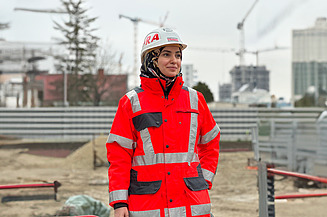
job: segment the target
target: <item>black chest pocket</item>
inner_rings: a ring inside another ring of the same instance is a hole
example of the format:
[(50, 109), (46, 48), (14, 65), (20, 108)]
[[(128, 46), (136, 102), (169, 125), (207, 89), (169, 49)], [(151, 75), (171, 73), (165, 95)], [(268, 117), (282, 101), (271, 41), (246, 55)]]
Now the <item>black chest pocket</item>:
[(160, 112), (153, 112), (151, 113), (146, 113), (136, 116), (133, 119), (132, 117), (132, 121), (136, 130), (139, 131), (140, 131), (146, 128), (153, 127), (160, 127), (162, 124), (162, 113)]

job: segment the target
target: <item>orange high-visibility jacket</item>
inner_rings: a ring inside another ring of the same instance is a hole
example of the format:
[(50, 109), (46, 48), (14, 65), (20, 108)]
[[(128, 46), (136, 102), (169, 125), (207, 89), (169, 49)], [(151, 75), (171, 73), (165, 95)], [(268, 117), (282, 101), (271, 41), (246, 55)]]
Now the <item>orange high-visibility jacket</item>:
[(191, 88), (185, 87), (181, 77), (177, 78), (167, 98), (165, 97), (159, 82), (164, 86), (166, 82), (160, 79), (141, 77), (141, 88), (136, 88), (128, 93), (120, 100), (118, 109), (106, 144), (108, 160), (110, 164), (108, 172), (109, 176), (109, 197), (110, 205), (121, 202), (127, 203), (131, 217), (188, 217), (192, 216), (203, 217), (210, 217), (211, 204), (208, 191), (212, 186), (212, 182), (218, 165), (220, 130), (210, 112), (202, 94)]

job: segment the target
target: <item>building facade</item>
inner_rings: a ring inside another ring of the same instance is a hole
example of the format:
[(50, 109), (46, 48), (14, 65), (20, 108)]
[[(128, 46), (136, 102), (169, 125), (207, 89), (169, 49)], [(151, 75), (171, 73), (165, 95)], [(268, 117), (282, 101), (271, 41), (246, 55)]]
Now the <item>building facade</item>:
[(310, 88), (315, 90), (316, 99), (321, 91), (326, 92), (327, 88), (327, 18), (318, 18), (316, 21), (314, 26), (306, 29), (296, 30), (292, 30), (292, 100), (293, 102), (301, 98)]
[(232, 93), (239, 91), (240, 88), (245, 85), (248, 85), (248, 89), (251, 91), (256, 88), (257, 89), (261, 89), (265, 90), (269, 92), (270, 90), (269, 81), (270, 81), (269, 77), (269, 73), (270, 73), (266, 68), (265, 66), (235, 66), (230, 72), (231, 77)]
[(77, 101), (82, 105), (104, 105), (109, 106), (118, 104), (119, 99), (127, 92), (127, 74), (111, 74), (105, 73), (103, 69), (99, 69), (98, 73), (90, 74), (84, 74), (84, 78), (89, 80), (83, 85), (77, 82), (75, 78), (70, 74), (67, 75), (67, 83), (66, 85), (68, 94), (64, 94), (64, 76), (60, 70), (55, 69), (56, 62), (53, 56), (66, 54), (58, 45), (47, 43), (11, 42), (0, 40), (0, 107), (36, 107), (59, 106), (63, 106), (65, 97), (69, 96), (72, 101), (79, 97), (70, 96), (70, 87), (78, 84), (80, 89), (75, 88), (74, 94), (81, 95), (80, 92), (87, 92), (90, 99), (81, 100)]
[(232, 90), (232, 85), (228, 83), (220, 85), (219, 86), (219, 101), (222, 102), (231, 102)]
[(194, 69), (193, 64), (183, 64), (182, 67), (182, 71), (184, 84), (185, 86), (192, 87), (196, 85), (198, 81), (197, 73), (198, 72)]
[(10, 42), (11, 41), (0, 40), (0, 107), (33, 107), (38, 105), (32, 105), (27, 98), (33, 98), (34, 96), (33, 92), (29, 89), (27, 85), (29, 76), (28, 77), (29, 72), (38, 71), (49, 73), (54, 72), (53, 55), (59, 53), (59, 51), (56, 45), (52, 43)]
[[(83, 101), (79, 102), (82, 107), (83, 105), (90, 106), (95, 106), (95, 101), (93, 100), (98, 100), (97, 106), (117, 106), (120, 99), (127, 91), (127, 82), (128, 78), (127, 74), (113, 75), (114, 74), (106, 75), (102, 69), (99, 69), (97, 74), (91, 75), (94, 78), (89, 80), (88, 86), (83, 87), (83, 89), (87, 88), (87, 95), (90, 97), (91, 101)], [(31, 89), (35, 92), (36, 96), (34, 98), (35, 104), (42, 107), (63, 106), (64, 94), (63, 89), (64, 79), (63, 74), (40, 74), (35, 76), (33, 82), (30, 82)], [(69, 77), (72, 75), (67, 75), (67, 85), (68, 93), (71, 88), (72, 84), (76, 78), (72, 79)]]

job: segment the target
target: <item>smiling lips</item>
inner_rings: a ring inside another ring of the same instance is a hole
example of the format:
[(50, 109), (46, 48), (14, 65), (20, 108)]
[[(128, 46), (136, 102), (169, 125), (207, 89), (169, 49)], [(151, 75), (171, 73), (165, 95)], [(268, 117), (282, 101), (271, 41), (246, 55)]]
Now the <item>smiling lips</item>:
[(178, 68), (174, 66), (169, 66), (171, 67), (166, 67), (171, 70), (176, 70)]

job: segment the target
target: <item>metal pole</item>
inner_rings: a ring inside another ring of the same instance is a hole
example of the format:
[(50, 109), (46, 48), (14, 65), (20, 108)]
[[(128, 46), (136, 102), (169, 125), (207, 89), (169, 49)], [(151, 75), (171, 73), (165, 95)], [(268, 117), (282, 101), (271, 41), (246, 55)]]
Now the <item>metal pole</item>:
[(93, 170), (96, 170), (96, 158), (97, 154), (96, 156), (95, 140), (95, 134), (92, 134), (92, 143), (93, 157)]
[(252, 147), (254, 151), (254, 158), (256, 161), (260, 161), (259, 147), (258, 136), (258, 126), (251, 128), (252, 132), (251, 134), (252, 138)]
[(259, 217), (268, 217), (268, 209), (267, 196), (268, 198), (267, 189), (267, 173), (266, 164), (263, 162), (258, 162), (258, 175), (259, 193)]
[(134, 79), (134, 87), (138, 86), (137, 85), (137, 73), (138, 75), (137, 68), (137, 55), (138, 49), (137, 50), (138, 45), (137, 47), (138, 40), (137, 42), (138, 36), (138, 21), (135, 21), (134, 24), (134, 64), (133, 69), (134, 77), (133, 75)]
[(64, 107), (67, 107), (68, 106), (67, 99), (67, 74), (65, 69), (64, 72)]

